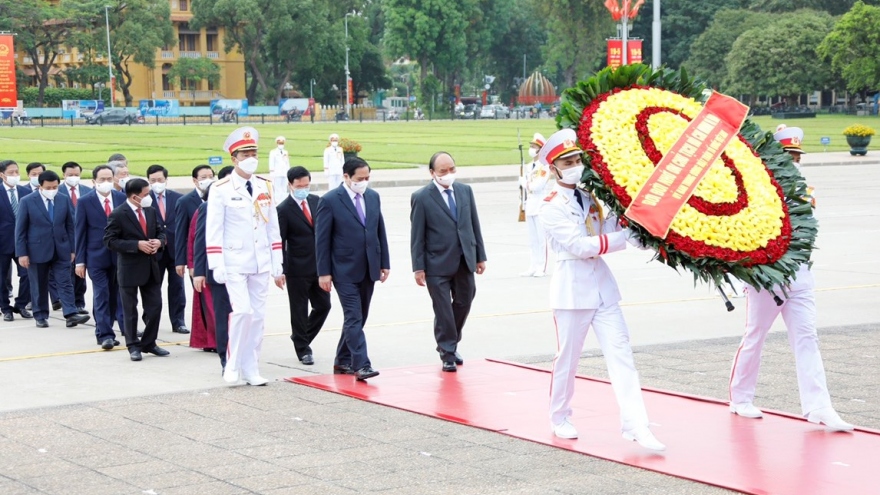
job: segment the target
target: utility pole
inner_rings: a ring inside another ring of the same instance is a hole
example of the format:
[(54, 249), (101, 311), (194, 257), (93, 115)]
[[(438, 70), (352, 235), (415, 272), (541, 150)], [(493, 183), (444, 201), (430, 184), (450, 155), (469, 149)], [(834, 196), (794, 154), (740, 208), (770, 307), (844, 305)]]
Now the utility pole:
[(655, 70), (661, 66), (661, 9), (660, 0), (654, 0), (653, 9), (653, 17), (652, 30), (653, 34), (652, 49), (652, 65)]
[(110, 37), (109, 22), (109, 12), (110, 6), (105, 5), (105, 20), (107, 41), (108, 53), (107, 57), (108, 63), (109, 81), (111, 93), (111, 108), (115, 107), (115, 87), (112, 66), (112, 61)]

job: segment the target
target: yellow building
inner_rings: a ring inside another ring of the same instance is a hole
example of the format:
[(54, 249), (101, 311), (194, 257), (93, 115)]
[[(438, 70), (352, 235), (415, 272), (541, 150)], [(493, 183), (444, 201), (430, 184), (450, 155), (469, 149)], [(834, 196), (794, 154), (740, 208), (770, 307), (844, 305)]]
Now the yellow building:
[[(130, 89), (135, 107), (140, 99), (179, 99), (181, 106), (206, 105), (210, 100), (219, 98), (244, 99), (246, 94), (245, 68), (243, 55), (234, 50), (228, 54), (224, 50), (224, 28), (207, 28), (196, 30), (189, 27), (189, 22), (193, 17), (190, 0), (169, 0), (171, 8), (171, 21), (178, 41), (176, 45), (164, 47), (157, 52), (153, 70), (138, 64), (131, 64), (132, 82)], [(212, 85), (207, 82), (179, 81), (175, 85), (168, 82), (167, 74), (175, 62), (182, 58), (202, 58), (209, 58), (220, 67), (221, 78), (218, 84)], [(61, 75), (67, 69), (75, 67), (83, 62), (83, 55), (73, 48), (59, 55), (50, 71), (51, 76)], [(16, 64), (27, 76), (35, 76), (33, 61), (22, 51), (16, 54)], [(124, 104), (122, 92), (116, 91), (116, 102)], [(106, 64), (104, 57), (98, 54), (94, 61), (99, 64)], [(57, 86), (59, 77), (50, 77), (50, 86)], [(65, 87), (71, 84), (61, 82)]]

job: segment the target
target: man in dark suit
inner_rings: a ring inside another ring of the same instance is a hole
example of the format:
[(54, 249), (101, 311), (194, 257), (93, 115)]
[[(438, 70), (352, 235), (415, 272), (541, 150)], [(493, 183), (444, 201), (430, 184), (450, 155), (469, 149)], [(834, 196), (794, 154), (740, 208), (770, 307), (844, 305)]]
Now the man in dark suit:
[[(28, 177), (28, 184), (25, 186), (30, 188), (32, 192), (39, 192), (39, 175), (47, 170), (45, 166), (39, 162), (31, 162), (26, 167), (26, 173)], [(54, 273), (50, 271), (48, 279), (48, 289), (50, 301), (51, 301), (52, 309), (56, 311), (62, 309), (62, 305), (59, 299), (57, 287), (54, 276)]]
[(90, 316), (78, 314), (74, 301), (73, 288), (70, 276), (70, 266), (74, 259), (74, 212), (70, 200), (63, 196), (57, 196), (60, 179), (54, 171), (45, 171), (39, 177), (40, 188), (38, 192), (24, 197), (21, 201), (15, 229), (16, 251), (20, 265), (28, 270), (33, 311), (37, 327), (43, 328), (48, 327), (47, 319), (49, 315), (48, 294), (49, 273), (53, 273), (67, 326), (72, 327), (89, 320)]
[(367, 188), (369, 182), (370, 168), (367, 162), (356, 157), (346, 161), (343, 166), (343, 184), (324, 195), (319, 202), (315, 219), (317, 271), (320, 288), (329, 293), (334, 285), (344, 312), (344, 322), (334, 364), (334, 374), (354, 374), (358, 380), (365, 380), (380, 374), (371, 367), (363, 327), (367, 319), (375, 281), (385, 282), (390, 272), (390, 265), (387, 239), (379, 194)]
[[(299, 166), (287, 169), (287, 179), (291, 195), (279, 204), (278, 209), (279, 224), (284, 253), (284, 271), (287, 283), (291, 325), (291, 338), (298, 358), (305, 366), (314, 364), (313, 354), (310, 345), (321, 329), (330, 311), (331, 306), (329, 293), (320, 288), (316, 269), (315, 238), (314, 222), (312, 213), (317, 211), (319, 197), (309, 193), (311, 176), (306, 168)], [(310, 302), (313, 310), (309, 313)]]
[[(93, 189), (80, 183), (81, 179), (82, 168), (78, 163), (70, 161), (62, 165), (63, 184), (59, 186), (59, 195), (65, 195), (70, 199), (75, 211), (78, 205), (79, 199)], [(87, 287), (85, 278), (76, 276), (72, 264), (71, 271), (71, 278), (73, 283), (75, 304), (80, 314), (89, 314), (85, 307), (85, 294)]]
[[(18, 313), (24, 318), (28, 319), (32, 317), (31, 312), (26, 307), (30, 300), (30, 291), (28, 275), (26, 269), (20, 266), (15, 255), (15, 233), (16, 219), (20, 210), (20, 200), (31, 192), (30, 187), (19, 186), (20, 178), (18, 164), (11, 160), (2, 160), (0, 164), (0, 176), (3, 194), (0, 194), (0, 230), (3, 234), (0, 238), (0, 280), (3, 284), (2, 294), (0, 294), (0, 308), (2, 312), (4, 321), (14, 321), (13, 313)], [(11, 279), (13, 263), (16, 268), (19, 279), (19, 287), (18, 294), (11, 306), (9, 302), (11, 292), (6, 285)]]
[(111, 212), (117, 207), (125, 204), (126, 199), (124, 194), (114, 190), (112, 169), (106, 165), (100, 165), (93, 170), (92, 174), (95, 188), (82, 196), (77, 203), (75, 224), (76, 250), (75, 271), (77, 278), (81, 279), (88, 275), (92, 282), (93, 303), (92, 310), (96, 325), (95, 332), (97, 343), (105, 350), (111, 350), (119, 344), (112, 326), (116, 320), (121, 330), (124, 323), (120, 293), (117, 281), (117, 271), (116, 254), (108, 250), (103, 242), (105, 231)]
[(481, 274), (485, 271), (486, 254), (472, 188), (459, 182), (453, 186), (456, 170), (453, 158), (447, 152), (439, 152), (430, 158), (429, 168), (433, 181), (413, 194), (411, 200), (411, 257), (416, 283), (420, 286), (427, 286), (431, 297), (435, 316), (434, 333), (438, 352), (443, 363), (442, 370), (454, 373), (463, 360), (457, 348), (476, 291), (474, 273)]
[[(162, 276), (159, 260), (166, 245), (165, 234), (155, 209), (151, 208), (152, 202), (149, 183), (138, 177), (126, 182), (125, 192), (127, 200), (111, 212), (103, 241), (106, 247), (117, 254), (117, 279), (120, 288), (124, 319), (123, 331), (131, 361), (141, 361), (143, 352), (165, 357), (171, 353), (155, 345), (162, 308), (161, 287)], [(137, 332), (138, 318), (137, 304), (139, 288), (142, 301), (145, 327), (143, 335), (140, 339)]]
[(175, 239), (177, 217), (175, 213), (177, 204), (182, 195), (172, 190), (168, 190), (166, 184), (168, 173), (167, 169), (161, 165), (151, 165), (147, 170), (147, 179), (150, 183), (153, 208), (158, 214), (158, 218), (166, 235), (166, 248), (162, 250), (159, 259), (159, 265), (164, 278), (166, 272), (168, 277), (167, 294), (169, 317), (173, 332), (183, 334), (189, 334), (185, 320), (186, 296), (182, 276), (176, 272), (175, 248), (178, 241), (185, 246), (188, 238)]
[[(181, 242), (174, 242), (174, 256), (176, 272), (181, 277), (185, 277), (187, 262), (187, 240), (189, 236), (190, 223), (195, 212), (204, 201), (203, 197), (207, 188), (214, 180), (214, 173), (212, 167), (203, 164), (195, 167), (192, 171), (192, 176), (194, 187), (192, 191), (183, 196), (177, 201), (174, 214), (176, 219), (175, 228), (175, 239), (181, 239)], [(190, 273), (190, 279), (194, 275)]]

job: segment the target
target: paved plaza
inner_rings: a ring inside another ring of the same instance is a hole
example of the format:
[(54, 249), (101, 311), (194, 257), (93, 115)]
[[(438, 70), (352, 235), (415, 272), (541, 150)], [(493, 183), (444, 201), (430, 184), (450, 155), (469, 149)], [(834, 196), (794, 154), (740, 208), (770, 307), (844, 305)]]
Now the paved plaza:
[[(160, 338), (172, 356), (132, 363), (124, 350), (105, 352), (96, 347), (91, 327), (66, 328), (57, 312), (48, 329), (36, 329), (30, 319), (0, 325), (0, 494), (289, 494), (378, 493), (388, 494), (617, 493), (679, 494), (728, 493), (724, 490), (281, 381), (284, 377), (329, 373), (343, 318), (334, 293), (331, 316), (314, 345), (316, 366), (303, 366), (296, 360), (290, 340), (286, 294), (272, 288), (261, 372), (274, 381), (266, 387), (229, 387), (221, 380), (218, 356), (188, 348), (163, 315)], [(820, 339), (832, 400), (843, 418), (859, 426), (880, 429), (880, 259), (875, 246), (880, 239), (880, 160), (852, 159), (843, 154), (813, 154), (803, 171), (818, 195), (819, 249), (814, 254)], [(730, 364), (745, 321), (745, 300), (733, 299), (738, 308), (729, 314), (708, 287), (651, 260), (651, 252), (631, 249), (606, 258), (617, 276), (643, 386), (725, 399)], [(519, 278), (528, 263), (525, 225), (516, 221), (515, 167), (460, 168), (459, 180), (473, 183), (489, 257), (487, 272), (477, 278), (477, 295), (460, 350), (466, 359), (499, 358), (549, 367), (556, 346), (546, 293), (550, 278)], [(434, 350), (430, 298), (413, 280), (409, 259), (409, 197), (426, 170), (376, 171), (373, 181), (382, 197), (391, 254), (390, 281), (377, 285), (366, 331), (371, 358), (377, 370), (440, 363)], [(781, 322), (777, 322), (765, 348), (756, 406), (799, 414), (793, 358)], [(606, 377), (604, 361), (591, 335), (581, 359), (582, 374)], [(381, 388), (382, 375), (369, 382)], [(654, 431), (664, 441), (661, 424)]]

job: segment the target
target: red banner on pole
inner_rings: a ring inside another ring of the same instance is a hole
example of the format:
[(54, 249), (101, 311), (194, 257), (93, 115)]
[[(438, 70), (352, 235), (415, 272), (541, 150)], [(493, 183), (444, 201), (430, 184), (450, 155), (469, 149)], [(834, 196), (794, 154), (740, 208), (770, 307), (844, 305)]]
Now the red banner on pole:
[(629, 64), (642, 63), (642, 40), (638, 39), (631, 39), (627, 41), (627, 49), (628, 53), (627, 60)]
[(15, 69), (15, 53), (13, 43), (13, 36), (8, 34), (0, 35), (0, 107), (7, 108), (15, 108), (17, 104), (16, 74)]
[(354, 104), (355, 100), (353, 92), (353, 81), (350, 77), (347, 82), (347, 94), (348, 104)]
[(733, 98), (717, 93), (713, 93), (700, 113), (688, 126), (672, 147), (662, 158), (625, 213), (626, 217), (639, 224), (656, 237), (665, 239), (674, 218), (689, 199), (699, 183), (730, 142), (737, 134), (748, 113), (749, 108)]
[(607, 39), (607, 66), (615, 69), (622, 64), (622, 39)]

